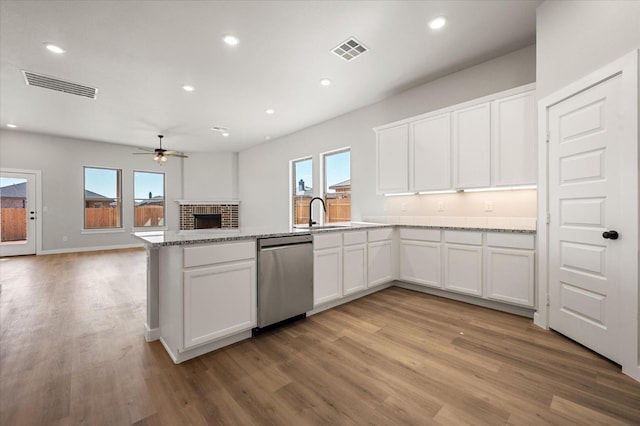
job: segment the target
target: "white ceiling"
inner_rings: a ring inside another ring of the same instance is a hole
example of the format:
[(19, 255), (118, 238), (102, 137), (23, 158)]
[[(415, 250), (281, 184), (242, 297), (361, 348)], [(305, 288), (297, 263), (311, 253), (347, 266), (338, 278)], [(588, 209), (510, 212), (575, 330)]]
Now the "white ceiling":
[[(157, 133), (164, 133), (166, 148), (189, 152), (214, 151), (240, 151), (261, 142), (268, 136), (274, 139), (375, 102), (422, 83), (531, 44), (535, 43), (535, 10), (541, 0), (466, 1), (12, 1), (0, 1), (0, 126), (15, 123), (20, 130), (137, 146), (155, 146)], [(20, 70), (26, 70), (98, 88), (98, 98), (94, 100), (26, 85)], [(371, 50), (348, 63), (329, 51), (352, 35)], [(441, 15), (448, 17), (449, 25), (437, 33), (427, 28), (428, 19)], [(67, 49), (64, 55), (55, 55), (44, 48), (43, 42), (53, 42)], [(241, 42), (233, 48), (220, 41), (224, 34), (237, 35)], [(228, 139), (209, 129), (215, 125), (231, 128)], [(330, 78), (334, 84), (326, 88), (318, 84), (321, 78)], [(195, 92), (187, 93), (181, 87), (186, 83), (195, 86)], [(276, 114), (266, 115), (265, 108), (275, 108)]]

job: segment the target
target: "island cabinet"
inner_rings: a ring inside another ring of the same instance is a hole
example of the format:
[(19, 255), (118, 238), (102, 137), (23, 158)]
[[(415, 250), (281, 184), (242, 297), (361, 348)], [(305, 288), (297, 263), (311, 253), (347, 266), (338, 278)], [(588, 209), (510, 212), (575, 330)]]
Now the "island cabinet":
[(487, 233), (485, 250), (486, 298), (530, 307), (534, 307), (535, 301), (534, 296), (535, 278), (534, 273), (535, 245), (534, 236), (529, 234)]
[(420, 229), (402, 228), (400, 232), (400, 280), (431, 287), (442, 287), (441, 273), (442, 255), (441, 231), (432, 229)]
[(367, 270), (368, 282), (367, 287), (372, 287), (388, 283), (393, 280), (393, 266), (395, 259), (393, 251), (393, 229), (389, 228), (370, 230), (367, 237), (368, 243), (368, 266)]
[(255, 241), (207, 244), (188, 247), (180, 246), (161, 248), (160, 253), (160, 329), (161, 341), (176, 363), (251, 336), (251, 329), (256, 326), (257, 295), (256, 258), (256, 248)]

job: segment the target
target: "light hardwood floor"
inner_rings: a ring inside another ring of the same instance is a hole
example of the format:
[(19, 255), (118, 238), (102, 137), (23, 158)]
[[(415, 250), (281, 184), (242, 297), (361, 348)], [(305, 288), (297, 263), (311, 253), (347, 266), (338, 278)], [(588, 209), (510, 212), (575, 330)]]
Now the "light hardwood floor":
[(351, 425), (430, 425), (531, 425), (544, 424), (593, 425), (640, 424), (640, 384), (622, 374), (618, 366), (554, 332), (539, 329), (527, 319), (394, 287), (179, 365), (173, 364), (159, 342), (146, 343), (142, 335), (145, 312), (145, 253), (139, 249), (72, 254), (8, 258), (0, 259), (0, 425), (91, 424), (184, 425), (188, 424)]

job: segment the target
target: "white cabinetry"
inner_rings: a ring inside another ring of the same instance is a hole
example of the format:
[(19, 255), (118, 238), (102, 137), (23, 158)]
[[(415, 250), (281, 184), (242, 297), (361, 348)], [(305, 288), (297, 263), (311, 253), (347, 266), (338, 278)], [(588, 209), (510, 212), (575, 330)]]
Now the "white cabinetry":
[(393, 252), (393, 230), (388, 228), (374, 230), (368, 231), (368, 287), (385, 284), (393, 280), (393, 263), (394, 259)]
[(434, 287), (442, 287), (441, 274), (441, 231), (429, 229), (419, 230), (421, 229), (402, 228), (400, 232), (400, 279), (412, 283)]
[(342, 297), (342, 233), (326, 233), (328, 234), (314, 235), (313, 239), (314, 249), (314, 307), (319, 305)]
[(354, 232), (348, 232), (343, 234), (343, 295), (348, 295), (363, 290), (367, 288), (367, 235), (366, 231), (356, 231)]
[(533, 84), (509, 90), (375, 128), (377, 139), (377, 163), (376, 168), (377, 190), (378, 194), (412, 192), (422, 192), (457, 189), (526, 185), (536, 184), (536, 134), (535, 93)]
[(404, 192), (408, 191), (408, 124), (401, 125), (381, 130), (377, 134), (376, 148), (377, 152), (377, 166), (376, 181), (378, 194)]
[(482, 296), (482, 232), (452, 231), (445, 231), (444, 260), (444, 285), (445, 289), (449, 290), (477, 296)]
[(527, 234), (508, 234), (488, 233), (485, 251), (486, 291), (487, 298), (526, 306), (534, 307), (534, 236)]
[(422, 191), (445, 190), (451, 188), (451, 131), (450, 112), (411, 123), (410, 152), (410, 187), (412, 192)]
[(454, 188), (458, 189), (484, 187), (489, 187), (491, 183), (491, 103), (483, 103), (464, 109), (453, 111), (453, 152)]
[(252, 328), (256, 325), (255, 285), (256, 267), (256, 262), (252, 260), (222, 265), (194, 269), (184, 272), (184, 347), (189, 348)]
[(532, 90), (520, 94), (496, 100), (492, 105), (492, 158), (493, 186), (531, 185), (536, 183), (536, 141), (536, 113), (535, 94)]
[(194, 357), (250, 336), (252, 328), (256, 326), (257, 301), (256, 250), (255, 240), (242, 242), (207, 244), (188, 247), (184, 248), (180, 246), (162, 247), (159, 253), (159, 307), (160, 339), (175, 362), (181, 362)]

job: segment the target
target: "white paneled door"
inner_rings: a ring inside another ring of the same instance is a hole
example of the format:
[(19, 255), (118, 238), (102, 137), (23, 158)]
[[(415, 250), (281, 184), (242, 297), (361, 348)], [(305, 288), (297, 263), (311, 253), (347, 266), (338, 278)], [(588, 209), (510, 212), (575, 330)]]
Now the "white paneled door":
[(1, 171), (0, 176), (0, 201), (1, 205), (0, 214), (0, 257), (35, 254), (36, 250), (36, 222), (37, 218), (36, 201), (36, 174)]
[(630, 232), (633, 227), (624, 216), (625, 201), (623, 189), (621, 168), (625, 166), (621, 101), (624, 95), (621, 89), (621, 74), (617, 74), (548, 108), (549, 202), (550, 221), (549, 226), (549, 282), (550, 300), (549, 323), (552, 328), (616, 362), (622, 363), (621, 349), (623, 308), (621, 287), (624, 282), (625, 267), (622, 254), (631, 247), (628, 243), (638, 237)]

